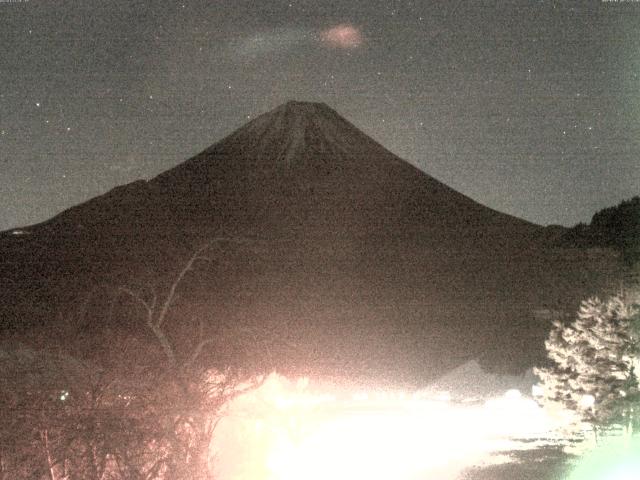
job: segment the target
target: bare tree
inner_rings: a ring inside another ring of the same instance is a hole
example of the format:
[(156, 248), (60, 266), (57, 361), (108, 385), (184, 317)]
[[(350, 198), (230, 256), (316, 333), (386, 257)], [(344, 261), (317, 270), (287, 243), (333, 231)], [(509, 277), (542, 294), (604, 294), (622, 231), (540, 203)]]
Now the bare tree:
[[(163, 436), (157, 440), (157, 444), (165, 446), (168, 454), (164, 459), (164, 473), (167, 478), (206, 478), (208, 446), (215, 427), (216, 413), (223, 402), (236, 392), (237, 378), (228, 371), (223, 374), (212, 372), (199, 362), (205, 349), (213, 343), (214, 338), (207, 334), (207, 327), (203, 319), (197, 319), (196, 336), (186, 351), (181, 351), (177, 341), (171, 338), (168, 327), (170, 312), (178, 293), (189, 273), (193, 271), (198, 263), (213, 261), (205, 254), (215, 242), (237, 242), (244, 243), (246, 239), (217, 238), (196, 249), (179, 271), (169, 286), (166, 295), (160, 298), (155, 289), (147, 299), (139, 292), (127, 287), (119, 287), (118, 292), (131, 298), (142, 310), (144, 324), (152, 334), (166, 361), (153, 388), (155, 396), (145, 407), (157, 412), (159, 422), (162, 426)], [(166, 408), (169, 403), (173, 408)]]
[(176, 354), (176, 345), (171, 342), (165, 326), (169, 311), (176, 297), (177, 289), (194, 266), (197, 261), (210, 261), (210, 259), (202, 254), (211, 247), (209, 242), (196, 250), (183, 267), (171, 284), (164, 300), (159, 304), (157, 294), (154, 290), (150, 300), (145, 300), (141, 294), (127, 287), (119, 287), (119, 291), (129, 296), (143, 308), (145, 324), (152, 333), (161, 348), (170, 368), (179, 371), (195, 362), (206, 345), (212, 342), (212, 338), (206, 338), (204, 334), (204, 323), (200, 320), (197, 340), (194, 344), (189, 359), (179, 363)]
[[(73, 335), (73, 327), (85, 322), (92, 294), (83, 297), (77, 308), (59, 318), (63, 331), (53, 343), (59, 346), (39, 349), (13, 344), (0, 345), (0, 479), (25, 478), (55, 480), (96, 479), (124, 479), (139, 480), (208, 478), (208, 449), (222, 403), (253, 384), (247, 381), (240, 389), (240, 374), (229, 370), (222, 372), (207, 368), (203, 361), (203, 354), (214, 341), (202, 319), (191, 323), (197, 326), (191, 343), (185, 346), (172, 334), (176, 329), (169, 328), (178, 293), (190, 273), (196, 269), (198, 263), (212, 261), (205, 253), (211, 248), (211, 242), (199, 247), (181, 267), (161, 297), (154, 289), (147, 297), (132, 288), (118, 287), (117, 295), (127, 295), (142, 312), (143, 324), (151, 334), (162, 360), (152, 365), (112, 361), (96, 363), (76, 357), (72, 340), (63, 337)], [(120, 357), (130, 357), (130, 352), (143, 350), (141, 340), (118, 330), (110, 332), (110, 343), (119, 345)], [(219, 238), (213, 241), (245, 241)]]
[(45, 478), (49, 480), (69, 480), (78, 478), (103, 479), (110, 459), (118, 457), (142, 440), (140, 433), (145, 425), (137, 420), (137, 411), (125, 408), (113, 380), (104, 370), (66, 354), (34, 349), (21, 345), (13, 345), (0, 348), (0, 454), (0, 471), (5, 478)]

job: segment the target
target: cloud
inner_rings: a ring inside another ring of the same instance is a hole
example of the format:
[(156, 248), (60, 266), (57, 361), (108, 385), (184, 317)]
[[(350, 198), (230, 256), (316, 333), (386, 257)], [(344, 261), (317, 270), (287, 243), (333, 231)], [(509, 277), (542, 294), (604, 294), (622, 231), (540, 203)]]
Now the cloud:
[(351, 49), (359, 47), (363, 42), (363, 37), (359, 29), (350, 24), (341, 24), (322, 31), (320, 35), (321, 40), (327, 44), (335, 48)]
[(332, 48), (351, 49), (359, 47), (364, 41), (362, 34), (358, 28), (350, 24), (342, 24), (319, 31), (307, 28), (279, 28), (255, 33), (249, 36), (237, 38), (228, 45), (228, 52), (237, 58), (255, 58), (267, 55), (286, 53), (295, 48), (305, 45), (321, 44)]
[(284, 53), (299, 45), (312, 42), (315, 36), (311, 30), (300, 28), (280, 28), (269, 31), (259, 32), (247, 37), (238, 39), (230, 45), (232, 53), (241, 57), (259, 57), (267, 54)]

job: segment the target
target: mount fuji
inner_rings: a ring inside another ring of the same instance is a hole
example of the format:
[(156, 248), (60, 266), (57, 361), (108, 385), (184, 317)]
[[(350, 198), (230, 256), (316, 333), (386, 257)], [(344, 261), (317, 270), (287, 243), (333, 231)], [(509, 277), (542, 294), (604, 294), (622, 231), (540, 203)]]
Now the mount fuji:
[(452, 189), (388, 151), (323, 103), (289, 102), (253, 120), (199, 154), (152, 179), (135, 181), (67, 210), (45, 222), (0, 234), (0, 324), (4, 333), (36, 342), (77, 343), (83, 355), (107, 357), (118, 338), (131, 336), (147, 341), (144, 324), (131, 302), (113, 293), (122, 285), (145, 298), (165, 291), (196, 248), (209, 242), (208, 261), (198, 262), (183, 280), (170, 310), (172, 335), (185, 343), (193, 333), (194, 318), (203, 322), (215, 340), (210, 361), (258, 369), (273, 368), (285, 372), (354, 375), (425, 382), (473, 358), (497, 371), (519, 371), (542, 359), (550, 312), (572, 312), (580, 299), (607, 286), (618, 273), (620, 260), (606, 250), (562, 249), (552, 246), (565, 229), (540, 226), (488, 208)]

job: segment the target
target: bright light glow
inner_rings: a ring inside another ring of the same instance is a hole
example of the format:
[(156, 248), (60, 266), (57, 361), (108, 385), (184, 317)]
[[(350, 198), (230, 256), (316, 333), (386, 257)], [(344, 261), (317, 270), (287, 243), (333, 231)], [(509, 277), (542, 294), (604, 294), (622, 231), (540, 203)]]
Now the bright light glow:
[(522, 398), (522, 393), (517, 389), (509, 389), (505, 394), (505, 398), (516, 401)]
[(531, 393), (534, 398), (542, 397), (544, 394), (544, 389), (541, 385), (537, 384), (534, 384), (531, 389)]
[(581, 398), (579, 403), (582, 408), (587, 409), (592, 407), (595, 403), (595, 399), (594, 395), (586, 394), (581, 397)]
[(616, 438), (605, 441), (605, 443), (583, 457), (579, 464), (571, 474), (568, 480), (637, 480), (640, 476), (640, 437), (635, 437), (631, 439), (627, 438)]
[(211, 452), (216, 478), (227, 480), (246, 478), (254, 480), (352, 480), (357, 477), (372, 480), (435, 478), (444, 480), (457, 478), (462, 470), (477, 465), (509, 461), (498, 452), (535, 447), (535, 442), (517, 443), (517, 439), (536, 439), (549, 436), (552, 426), (550, 419), (534, 401), (525, 397), (517, 390), (508, 391), (504, 396), (481, 403), (452, 402), (449, 395), (427, 398), (406, 393), (377, 390), (366, 392), (358, 390), (330, 394), (313, 391), (306, 381), (294, 383), (272, 374), (259, 389), (236, 398), (226, 409), (227, 414), (219, 423), (212, 444)]

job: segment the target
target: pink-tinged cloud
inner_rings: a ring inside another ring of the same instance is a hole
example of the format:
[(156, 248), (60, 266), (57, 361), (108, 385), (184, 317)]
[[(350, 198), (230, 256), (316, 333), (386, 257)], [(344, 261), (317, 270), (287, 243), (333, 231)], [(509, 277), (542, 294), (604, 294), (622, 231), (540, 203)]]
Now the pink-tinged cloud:
[(347, 24), (343, 24), (321, 31), (321, 37), (323, 41), (332, 46), (338, 48), (355, 48), (361, 45), (363, 41), (362, 33), (354, 26)]

